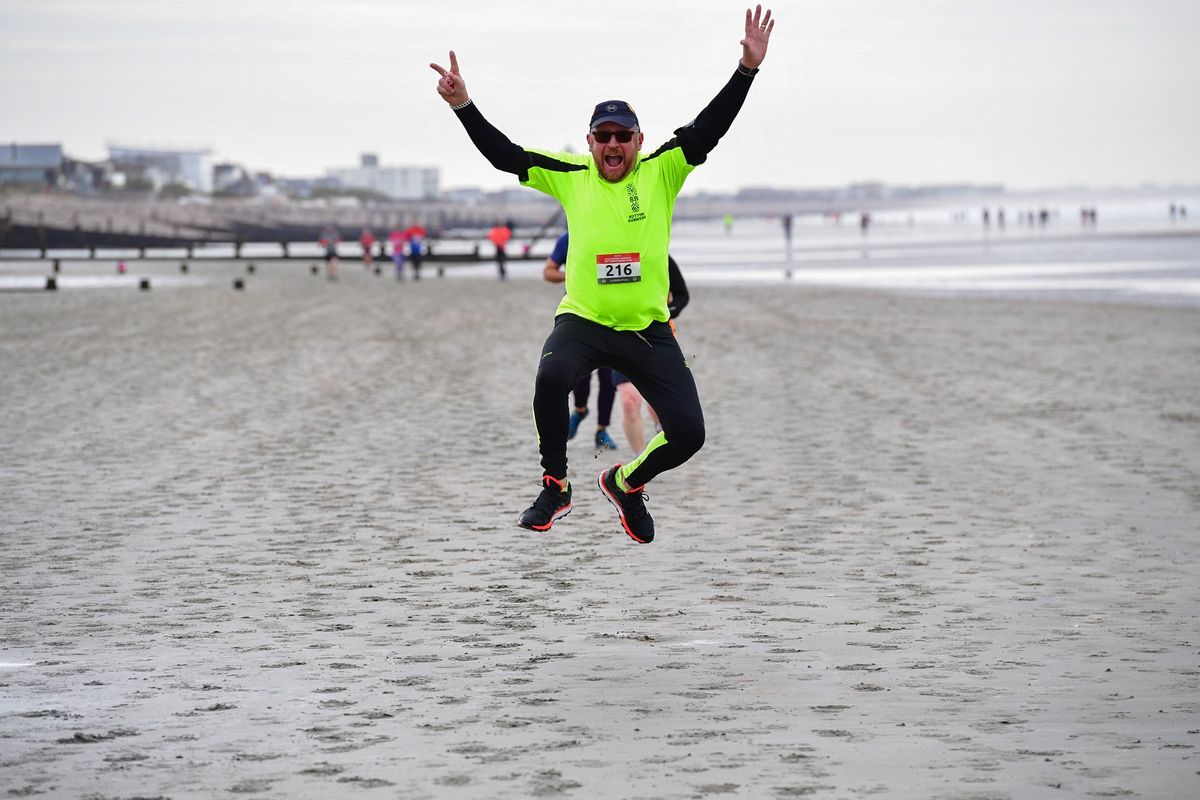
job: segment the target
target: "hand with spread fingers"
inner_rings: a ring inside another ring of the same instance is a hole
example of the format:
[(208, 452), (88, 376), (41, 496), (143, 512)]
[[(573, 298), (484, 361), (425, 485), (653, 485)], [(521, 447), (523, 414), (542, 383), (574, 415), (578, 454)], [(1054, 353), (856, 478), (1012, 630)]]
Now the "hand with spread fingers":
[(770, 35), (774, 25), (770, 8), (763, 14), (761, 5), (756, 5), (752, 16), (751, 9), (746, 9), (745, 24), (745, 37), (740, 42), (743, 49), (741, 63), (749, 69), (757, 69), (765, 58)]
[(437, 85), (438, 94), (451, 106), (460, 106), (470, 101), (465, 82), (462, 78), (455, 52), (449, 51), (450, 66), (449, 71), (436, 63), (430, 63), (430, 67), (441, 75)]

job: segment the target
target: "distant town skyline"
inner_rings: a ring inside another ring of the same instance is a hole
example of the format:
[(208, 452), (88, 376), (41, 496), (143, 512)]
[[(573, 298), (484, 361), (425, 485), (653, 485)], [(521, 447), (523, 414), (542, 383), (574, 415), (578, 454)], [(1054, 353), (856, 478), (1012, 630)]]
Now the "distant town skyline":
[[(484, 162), (434, 90), (435, 75), (428, 65), (456, 49), (471, 94), (491, 121), (521, 145), (583, 149), (587, 115), (596, 100), (621, 96), (636, 105), (651, 148), (696, 115), (726, 80), (738, 58), (744, 5), (708, 0), (654, 3), (632, 16), (603, 5), (524, 0), (502, 5), (466, 0), (421, 4), (366, 0), (184, 4), (143, 0), (0, 0), (0, 138), (24, 143), (59, 142), (73, 158), (101, 159), (108, 143), (211, 148), (214, 159), (284, 176), (321, 176), (327, 168), (354, 166), (363, 152), (377, 153), (384, 166), (437, 166), (443, 187), (478, 186), (491, 190), (516, 184)], [(770, 3), (778, 22), (768, 56), (740, 118), (707, 163), (688, 180), (687, 192), (730, 192), (746, 186), (809, 187), (880, 181), (891, 184), (1002, 183), (1013, 188), (1200, 183), (1200, 104), (1199, 5), (1189, 0), (1054, 0), (869, 2), (869, 0)]]

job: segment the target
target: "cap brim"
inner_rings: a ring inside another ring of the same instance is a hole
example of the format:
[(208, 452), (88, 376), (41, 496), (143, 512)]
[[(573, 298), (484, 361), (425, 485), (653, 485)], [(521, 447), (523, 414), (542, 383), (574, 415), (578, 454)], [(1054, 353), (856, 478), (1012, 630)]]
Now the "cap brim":
[(608, 114), (595, 118), (590, 125), (593, 130), (599, 125), (607, 122), (611, 122), (619, 124), (627, 128), (634, 128), (638, 127), (638, 121), (636, 117), (628, 114)]

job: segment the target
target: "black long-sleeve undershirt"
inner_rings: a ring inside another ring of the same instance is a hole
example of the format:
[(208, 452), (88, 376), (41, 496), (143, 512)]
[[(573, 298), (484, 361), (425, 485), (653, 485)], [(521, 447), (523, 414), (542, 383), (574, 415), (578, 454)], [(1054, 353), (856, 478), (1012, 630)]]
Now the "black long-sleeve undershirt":
[(721, 138), (728, 131), (741, 108), (754, 78), (738, 69), (727, 83), (692, 122), (674, 131), (676, 138), (684, 153), (687, 163), (693, 166), (702, 164)]
[[(754, 77), (738, 69), (727, 83), (692, 122), (674, 131), (675, 137), (649, 157), (676, 146), (681, 148), (688, 164), (695, 166), (702, 164), (723, 135), (728, 131), (744, 102)], [(528, 171), (542, 156), (525, 150), (488, 122), (475, 104), (471, 103), (455, 112), (475, 146), (496, 169), (516, 175), (522, 181), (528, 180)]]
[(528, 179), (529, 156), (524, 149), (515, 144), (483, 117), (477, 106), (473, 102), (455, 112), (475, 146), (496, 169), (517, 175), (520, 180), (524, 181)]
[(687, 286), (674, 258), (668, 255), (669, 294), (668, 312), (671, 319), (676, 318), (688, 303), (690, 298)]

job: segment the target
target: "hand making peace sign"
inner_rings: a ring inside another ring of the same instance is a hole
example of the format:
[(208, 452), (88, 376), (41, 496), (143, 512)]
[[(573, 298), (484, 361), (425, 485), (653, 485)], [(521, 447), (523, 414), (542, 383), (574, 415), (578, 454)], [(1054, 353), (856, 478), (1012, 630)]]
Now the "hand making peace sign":
[(449, 71), (435, 63), (430, 63), (430, 67), (441, 75), (437, 85), (437, 91), (448, 104), (455, 106), (461, 105), (469, 101), (469, 97), (465, 83), (461, 75), (455, 52), (451, 50), (449, 53), (450, 65)]

